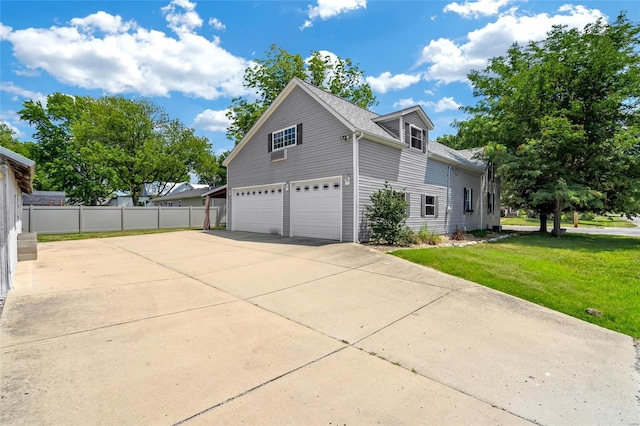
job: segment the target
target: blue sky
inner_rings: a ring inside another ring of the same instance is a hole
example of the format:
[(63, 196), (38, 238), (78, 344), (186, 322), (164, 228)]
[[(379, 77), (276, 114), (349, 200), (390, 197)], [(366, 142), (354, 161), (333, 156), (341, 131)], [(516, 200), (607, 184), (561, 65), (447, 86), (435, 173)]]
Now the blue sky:
[(640, 7), (638, 1), (522, 1), (518, 0), (438, 1), (374, 1), (370, 0), (260, 1), (165, 0), (161, 1), (53, 1), (3, 0), (0, 4), (0, 47), (1, 51), (0, 118), (14, 129), (21, 140), (30, 140), (34, 132), (16, 116), (26, 99), (46, 100), (46, 95), (57, 91), (73, 95), (120, 95), (133, 98), (149, 98), (211, 141), (216, 154), (232, 148), (234, 144), (225, 137), (226, 119), (224, 114), (234, 96), (250, 95), (242, 85), (244, 69), (274, 43), (289, 51), (306, 57), (315, 50), (350, 59), (362, 69), (379, 102), (373, 111), (383, 114), (419, 103), (436, 126), (430, 137), (454, 133), (450, 123), (465, 116), (457, 108), (475, 103), (465, 76), (472, 69), (483, 69), (488, 58), (502, 54), (515, 41), (540, 40), (555, 23), (581, 28), (599, 18), (612, 21), (623, 9), (634, 23), (640, 21)]

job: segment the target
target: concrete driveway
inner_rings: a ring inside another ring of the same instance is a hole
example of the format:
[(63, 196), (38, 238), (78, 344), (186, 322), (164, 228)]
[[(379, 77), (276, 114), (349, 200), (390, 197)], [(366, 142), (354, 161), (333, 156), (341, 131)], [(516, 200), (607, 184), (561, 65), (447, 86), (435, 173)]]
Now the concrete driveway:
[(127, 424), (403, 424), (542, 424), (547, 425), (640, 424), (638, 399), (640, 377), (632, 339), (483, 287), (353, 244), (324, 244), (317, 240), (292, 239), (244, 233), (192, 231), (131, 237), (39, 244), (39, 260), (19, 263), (14, 290), (9, 294), (1, 320), (0, 424), (120, 425)]

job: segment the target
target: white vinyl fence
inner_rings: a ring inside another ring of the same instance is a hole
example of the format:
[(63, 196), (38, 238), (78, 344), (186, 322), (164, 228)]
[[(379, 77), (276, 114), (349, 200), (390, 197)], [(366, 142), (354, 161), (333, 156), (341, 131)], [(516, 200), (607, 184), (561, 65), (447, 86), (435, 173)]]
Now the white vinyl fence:
[[(205, 207), (129, 207), (103, 206), (97, 207), (75, 206), (24, 206), (22, 214), (22, 231), (46, 234), (57, 233), (69, 233), (132, 230), (172, 228), (193, 228), (202, 227), (204, 221)], [(225, 218), (218, 214), (218, 207), (210, 207), (210, 218), (211, 226), (218, 226)]]

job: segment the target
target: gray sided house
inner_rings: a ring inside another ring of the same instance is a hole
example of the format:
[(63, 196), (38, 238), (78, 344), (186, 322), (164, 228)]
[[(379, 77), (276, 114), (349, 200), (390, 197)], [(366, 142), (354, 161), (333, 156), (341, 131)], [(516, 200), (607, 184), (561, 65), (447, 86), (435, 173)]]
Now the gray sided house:
[(22, 193), (30, 194), (32, 190), (32, 182), (35, 164), (33, 161), (0, 146), (0, 296), (4, 296), (11, 287), (14, 272), (18, 259), (18, 234), (22, 232)]
[(424, 224), (432, 231), (442, 234), (454, 232), (456, 226), (463, 230), (485, 229), (499, 226), (500, 185), (493, 176), (493, 167), (476, 157), (477, 152), (472, 150), (457, 151), (429, 140), (428, 133), (434, 126), (419, 105), (382, 116), (364, 109), (298, 79), (294, 78), (226, 159), (228, 192), (227, 211), (227, 229), (358, 242), (369, 240), (369, 229), (365, 214), (372, 193), (389, 181), (394, 189), (405, 191), (409, 207), (408, 225), (417, 232)]

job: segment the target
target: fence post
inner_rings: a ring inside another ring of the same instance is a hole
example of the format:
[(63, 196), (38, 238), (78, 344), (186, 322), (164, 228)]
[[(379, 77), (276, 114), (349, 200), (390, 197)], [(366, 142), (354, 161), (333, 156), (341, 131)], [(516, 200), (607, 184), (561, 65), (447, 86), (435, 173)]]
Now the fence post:
[(189, 206), (189, 228), (190, 228), (194, 227), (192, 225), (192, 206)]
[(124, 231), (125, 229), (125, 205), (121, 206), (121, 230)]
[(79, 207), (79, 233), (82, 233), (84, 228), (84, 227), (83, 206), (81, 204)]
[(33, 224), (33, 217), (34, 219), (33, 211), (34, 207), (32, 203), (29, 207), (29, 225), (28, 232), (30, 233), (35, 231), (32, 230), (36, 228), (35, 227)]
[(158, 228), (156, 229), (161, 229), (161, 207), (162, 206), (158, 205)]

